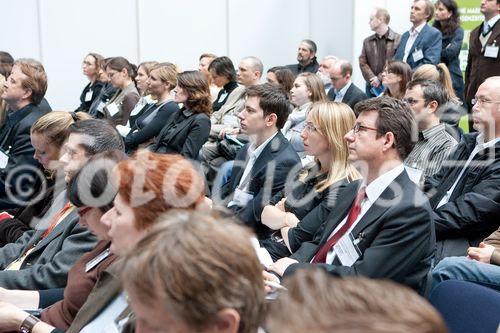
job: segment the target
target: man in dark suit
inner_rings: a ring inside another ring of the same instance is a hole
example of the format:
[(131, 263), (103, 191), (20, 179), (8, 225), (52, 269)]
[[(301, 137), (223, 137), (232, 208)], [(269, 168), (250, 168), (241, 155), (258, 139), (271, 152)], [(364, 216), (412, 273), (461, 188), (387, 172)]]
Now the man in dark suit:
[(292, 64), (285, 66), (292, 71), (295, 76), (301, 73), (305, 72), (316, 73), (319, 68), (319, 64), (316, 57), (317, 47), (315, 42), (311, 40), (306, 39), (302, 40), (298, 48), (297, 58), (298, 64)]
[(251, 86), (247, 88), (247, 98), (244, 109), (238, 115), (242, 132), (249, 135), (250, 143), (241, 148), (236, 157), (229, 180), (221, 189), (213, 188), (213, 200), (219, 205), (223, 204), (233, 211), (242, 222), (254, 229), (260, 239), (269, 236), (271, 230), (261, 223), (261, 215), (263, 208), (274, 195), (283, 189), (288, 176), (291, 171), (298, 171), (300, 167), (300, 158), (280, 131), (287, 119), (288, 111), (288, 104), (286, 96), (279, 87), (267, 83), (262, 85)]
[(499, 226), (500, 206), (500, 76), (488, 78), (479, 88), (475, 96), (472, 118), (474, 122), (474, 127), (479, 133), (466, 134), (438, 173), (426, 181), (424, 189), (430, 197), (438, 242), (436, 256), (437, 260), (451, 256), (465, 256), (468, 246), (476, 246)]
[(441, 58), (442, 40), (441, 32), (437, 29), (432, 27), (426, 23), (434, 17), (434, 4), (429, 0), (415, 0), (411, 7), (410, 21), (414, 24), (411, 29), (403, 34), (399, 45), (395, 54), (394, 59), (408, 63), (413, 70), (423, 64), (438, 64)]
[(330, 77), (332, 84), (332, 88), (328, 92), (327, 96), (331, 101), (340, 102), (347, 104), (353, 109), (357, 103), (368, 98), (366, 94), (351, 82), (352, 66), (348, 61), (341, 59), (334, 63), (330, 70)]
[(480, 10), (484, 17), (484, 22), (472, 31), (469, 38), (469, 50), (467, 66), (465, 72), (465, 99), (470, 111), (472, 107), (471, 101), (480, 84), (487, 78), (491, 76), (500, 76), (500, 55), (498, 49), (500, 45), (500, 0), (482, 0)]
[(317, 232), (312, 241), (303, 243), (291, 257), (278, 260), (269, 268), (280, 275), (290, 274), (297, 269), (316, 265), (337, 276), (361, 276), (390, 279), (409, 286), (419, 291), (423, 290), (425, 278), (430, 267), (435, 244), (434, 229), (431, 216), (432, 212), (425, 195), (412, 183), (403, 167), (403, 161), (413, 147), (412, 132), (416, 125), (414, 117), (407, 105), (402, 102), (389, 97), (381, 97), (360, 102), (357, 107), (359, 114), (354, 128), (345, 135), (349, 148), (349, 159), (358, 165), (363, 174), (364, 181), (350, 182), (338, 196), (343, 199), (333, 207), (327, 219)]
[(15, 62), (11, 73), (4, 86), (4, 91), (1, 97), (6, 101), (8, 112), (6, 121), (0, 129), (0, 145), (2, 157), (0, 164), (0, 209), (14, 208), (19, 205), (19, 201), (29, 200), (29, 194), (36, 178), (33, 167), (39, 165), (33, 157), (34, 151), (30, 138), (30, 131), (32, 124), (49, 111), (42, 110), (39, 105), (45, 94), (47, 87), (47, 77), (43, 66), (37, 61), (30, 59), (20, 59)]

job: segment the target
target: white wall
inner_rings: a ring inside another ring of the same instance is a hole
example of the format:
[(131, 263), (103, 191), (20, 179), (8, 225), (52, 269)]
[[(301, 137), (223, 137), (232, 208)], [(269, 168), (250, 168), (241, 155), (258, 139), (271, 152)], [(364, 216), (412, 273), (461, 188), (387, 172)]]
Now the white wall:
[(368, 27), (368, 17), (373, 7), (387, 5), (393, 17), (391, 25), (398, 31), (405, 31), (407, 27), (410, 0), (223, 0), (161, 0), (0, 0), (4, 31), (0, 36), (0, 49), (10, 52), (15, 58), (32, 57), (41, 60), (45, 66), (49, 77), (49, 87), (47, 97), (54, 109), (71, 109), (76, 108), (81, 90), (86, 83), (86, 79), (81, 73), (81, 63), (85, 54), (92, 51), (100, 53), (107, 57), (121, 55), (136, 63), (149, 60), (171, 61), (180, 65), (183, 70), (197, 68), (198, 55), (205, 52), (231, 56), (236, 67), (242, 56), (257, 55), (263, 62), (266, 69), (273, 66), (296, 62), (296, 52), (300, 39), (311, 38), (318, 44), (318, 58), (331, 54), (353, 61), (355, 83), (363, 86), (357, 59), (360, 53), (362, 40), (371, 33)]

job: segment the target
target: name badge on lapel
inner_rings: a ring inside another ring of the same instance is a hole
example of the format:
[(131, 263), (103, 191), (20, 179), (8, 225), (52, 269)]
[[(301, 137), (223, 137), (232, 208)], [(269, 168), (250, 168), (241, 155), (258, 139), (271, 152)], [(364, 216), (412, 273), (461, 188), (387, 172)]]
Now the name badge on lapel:
[(2, 169), (6, 167), (8, 163), (9, 159), (9, 155), (0, 150), (0, 169)]
[(237, 188), (234, 193), (232, 202), (231, 203), (235, 205), (241, 207), (245, 206), (250, 201), (254, 198), (254, 194), (238, 189), (240, 188)]
[(424, 56), (422, 50), (423, 49), (418, 49), (414, 51), (412, 55), (414, 62), (418, 62), (420, 60), (424, 58)]
[(336, 255), (343, 266), (351, 267), (357, 260), (361, 256), (361, 252), (356, 244), (352, 233), (348, 233), (341, 238), (333, 247)]
[(486, 57), (493, 58), (497, 58), (499, 53), (499, 48), (496, 44), (496, 40), (494, 43), (494, 45), (489, 45), (485, 47), (484, 56)]
[(85, 102), (87, 102), (91, 101), (93, 93), (93, 92), (94, 91), (90, 90), (86, 93), (85, 98)]
[(114, 102), (112, 102), (112, 103), (106, 106), (106, 108), (110, 115), (112, 117), (120, 111), (116, 103)]

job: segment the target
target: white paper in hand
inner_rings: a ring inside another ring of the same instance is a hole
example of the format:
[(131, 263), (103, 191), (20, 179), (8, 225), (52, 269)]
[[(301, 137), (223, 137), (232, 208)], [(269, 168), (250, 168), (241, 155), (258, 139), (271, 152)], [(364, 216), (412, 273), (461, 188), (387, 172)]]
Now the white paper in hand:
[(265, 248), (261, 248), (258, 240), (254, 237), (251, 237), (251, 242), (257, 254), (258, 258), (261, 263), (266, 269), (272, 264), (273, 264), (273, 261), (269, 253)]

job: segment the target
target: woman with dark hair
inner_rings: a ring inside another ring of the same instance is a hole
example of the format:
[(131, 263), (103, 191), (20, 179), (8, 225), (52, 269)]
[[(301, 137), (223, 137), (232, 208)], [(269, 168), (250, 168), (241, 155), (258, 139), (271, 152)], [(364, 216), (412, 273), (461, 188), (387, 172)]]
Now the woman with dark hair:
[(436, 3), (436, 11), (433, 26), (442, 32), (442, 43), (441, 62), (447, 65), (450, 72), (455, 93), (462, 102), (464, 99), (464, 85), (460, 63), (459, 56), (464, 36), (464, 31), (460, 26), (460, 22), (458, 6), (455, 0), (438, 0)]
[(177, 67), (171, 63), (161, 63), (153, 67), (150, 71), (149, 77), (147, 81), (148, 86), (148, 90), (152, 98), (156, 102), (147, 105), (140, 111), (138, 115), (131, 124), (130, 130), (128, 134), (124, 139), (127, 153), (131, 153), (141, 146), (145, 146), (152, 143), (153, 138), (157, 136), (163, 127), (168, 121), (172, 115), (178, 112), (179, 108), (171, 96), (171, 92), (176, 85)]
[(104, 59), (100, 54), (94, 53), (89, 53), (84, 59), (82, 64), (83, 74), (89, 79), (89, 83), (85, 86), (80, 96), (80, 100), (81, 104), (75, 111), (75, 112), (79, 111), (88, 112), (92, 104), (98, 97), (105, 84), (106, 83), (99, 80), (102, 66)]
[(386, 88), (383, 94), (387, 96), (395, 98), (400, 100), (404, 97), (407, 83), (411, 80), (412, 73), (411, 68), (407, 63), (400, 61), (394, 60), (390, 60), (387, 64), (382, 73), (382, 82), (384, 87)]
[(276, 66), (268, 69), (266, 78), (268, 83), (277, 84), (282, 87), (289, 97), (289, 95), (294, 83), (295, 77), (292, 71), (288, 68), (284, 66)]
[[(77, 208), (80, 217), (79, 223), (87, 227), (99, 240), (94, 249), (82, 256), (69, 271), (67, 284), (65, 288), (42, 290), (8, 290), (0, 287), (0, 299), (4, 302), (8, 302), (20, 308), (4, 303), (0, 322), (4, 324), (18, 321), (16, 329), (22, 324), (21, 318), (28, 317), (29, 314), (20, 309), (31, 310), (41, 309), (40, 317), (42, 321), (38, 326), (41, 332), (50, 332), (55, 328), (62, 330), (68, 329), (102, 273), (118, 256), (110, 251), (111, 241), (108, 235), (109, 226), (100, 222), (102, 216), (112, 208), (116, 190), (109, 177), (117, 163), (125, 159), (126, 155), (122, 152), (114, 150), (94, 155), (85, 166), (77, 173), (68, 186), (68, 194), (71, 204)], [(0, 330), (4, 331), (7, 327), (0, 325)]]
[(180, 154), (187, 158), (196, 159), (202, 146), (208, 139), (210, 132), (211, 122), (210, 124), (211, 104), (210, 92), (207, 81), (203, 74), (197, 71), (185, 71), (177, 75), (177, 85), (174, 90), (175, 96), (174, 101), (177, 103), (183, 103), (183, 108), (173, 115), (157, 137), (155, 142), (151, 147), (151, 151), (159, 153), (175, 153)]
[(118, 90), (115, 94), (106, 104), (103, 109), (103, 113), (106, 118), (111, 120), (115, 126), (119, 124), (124, 125), (127, 123), (131, 112), (137, 103), (140, 97), (135, 85), (134, 82), (137, 70), (136, 66), (128, 62), (128, 60), (122, 57), (116, 57), (109, 60), (106, 65), (106, 72), (113, 87), (117, 88)]
[(236, 79), (236, 72), (233, 64), (230, 58), (225, 56), (224, 56), (213, 59), (208, 68), (212, 81), (217, 87), (222, 88), (219, 92), (215, 101), (214, 101), (212, 106), (213, 112), (217, 111), (229, 101), (234, 101), (228, 104), (233, 104), (240, 99), (237, 97), (244, 93), (244, 88), (237, 89), (238, 85)]

